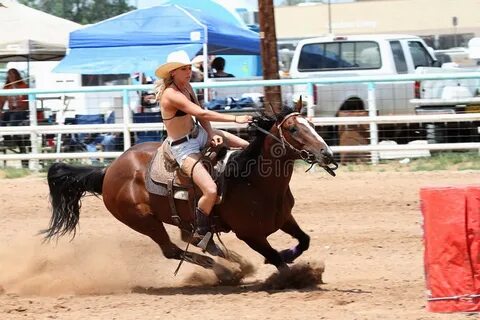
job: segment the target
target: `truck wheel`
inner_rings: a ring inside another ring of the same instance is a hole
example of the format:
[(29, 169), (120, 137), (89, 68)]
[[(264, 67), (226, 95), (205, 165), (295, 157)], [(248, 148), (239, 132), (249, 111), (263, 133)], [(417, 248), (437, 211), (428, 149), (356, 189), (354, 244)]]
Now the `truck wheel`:
[(337, 113), (337, 117), (338, 116), (338, 112), (345, 111), (358, 111), (365, 110), (364, 103), (360, 98), (356, 97), (351, 97), (353, 98), (350, 98), (344, 102)]

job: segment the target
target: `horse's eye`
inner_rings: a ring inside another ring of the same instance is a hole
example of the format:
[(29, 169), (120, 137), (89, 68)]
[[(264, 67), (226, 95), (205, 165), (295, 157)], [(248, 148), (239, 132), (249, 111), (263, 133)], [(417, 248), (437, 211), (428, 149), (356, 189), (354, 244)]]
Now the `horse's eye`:
[(293, 133), (297, 132), (297, 128), (295, 127), (291, 127), (290, 129), (289, 127), (289, 132), (293, 134)]

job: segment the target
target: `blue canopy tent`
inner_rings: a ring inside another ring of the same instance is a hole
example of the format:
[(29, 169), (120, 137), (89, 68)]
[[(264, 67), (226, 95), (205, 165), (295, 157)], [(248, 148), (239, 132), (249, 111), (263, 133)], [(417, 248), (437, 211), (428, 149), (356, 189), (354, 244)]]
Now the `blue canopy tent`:
[(89, 74), (114, 74), (140, 72), (150, 72), (166, 61), (167, 55), (173, 51), (184, 50), (192, 59), (195, 55), (205, 53), (204, 69), (207, 70), (207, 55), (215, 54), (222, 55), (260, 55), (260, 45), (259, 34), (249, 29), (236, 14), (228, 10), (213, 0), (192, 1), (188, 0), (165, 0), (161, 5), (149, 8), (135, 10), (70, 33), (69, 47), (70, 51), (53, 71), (58, 72)]

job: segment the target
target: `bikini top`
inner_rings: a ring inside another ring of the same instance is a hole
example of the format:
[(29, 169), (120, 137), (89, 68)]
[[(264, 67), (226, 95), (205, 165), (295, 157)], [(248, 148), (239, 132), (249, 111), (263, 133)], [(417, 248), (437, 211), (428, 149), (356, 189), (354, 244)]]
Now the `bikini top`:
[[(186, 115), (188, 114), (179, 109), (177, 109), (174, 115), (171, 117), (167, 119), (163, 119), (164, 121), (166, 120), (170, 120), (177, 117), (181, 117)], [(190, 91), (189, 92), (189, 97), (191, 102), (196, 103), (196, 100), (194, 96), (193, 97)], [(181, 93), (181, 91), (175, 83), (172, 84), (175, 86)]]
[(183, 111), (178, 109), (177, 110), (173, 117), (171, 118), (179, 117), (187, 115), (188, 114)]

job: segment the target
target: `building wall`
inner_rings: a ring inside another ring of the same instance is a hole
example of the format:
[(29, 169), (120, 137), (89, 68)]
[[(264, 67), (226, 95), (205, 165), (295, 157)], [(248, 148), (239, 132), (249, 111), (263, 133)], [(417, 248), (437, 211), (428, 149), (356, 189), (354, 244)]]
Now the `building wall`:
[[(331, 22), (333, 34), (340, 35), (352, 34), (397, 33), (410, 34), (424, 36), (434, 36), (450, 34), (473, 34), (480, 37), (480, 0), (386, 0), (382, 1), (364, 1), (349, 3), (331, 4)], [(275, 7), (275, 13), (277, 38), (280, 40), (293, 39), (321, 36), (329, 33), (328, 5), (320, 3), (303, 6)], [(458, 24), (456, 28), (452, 25), (452, 19), (455, 15), (458, 19)]]

